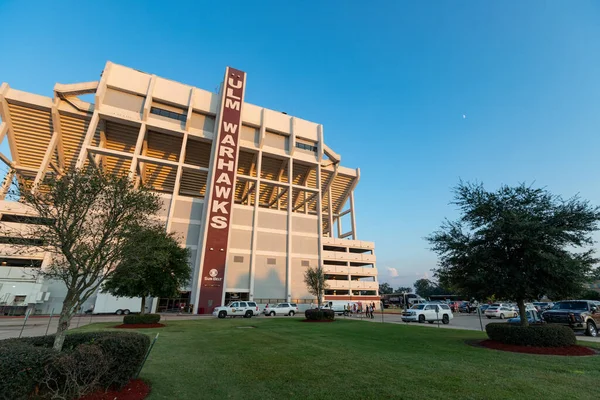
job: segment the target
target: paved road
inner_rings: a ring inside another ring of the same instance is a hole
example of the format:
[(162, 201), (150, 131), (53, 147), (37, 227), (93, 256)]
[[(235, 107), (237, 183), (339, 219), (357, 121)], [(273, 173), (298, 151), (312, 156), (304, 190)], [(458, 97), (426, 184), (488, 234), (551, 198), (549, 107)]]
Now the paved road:
[[(493, 322), (499, 322), (502, 320), (496, 319), (489, 319), (482, 316), (481, 324), (477, 314), (463, 314), (455, 313), (453, 318), (448, 325), (443, 325), (440, 321), (439, 328), (450, 329), (472, 330), (481, 331), (483, 325), (483, 330), (487, 324)], [(383, 314), (383, 323), (391, 323), (415, 326), (424, 326), (438, 328), (438, 323), (431, 324), (427, 323), (423, 324), (415, 323), (406, 323), (401, 321), (401, 315), (395, 314)], [(591, 341), (600, 343), (600, 337), (592, 338), (579, 333), (576, 333), (578, 340)], [(382, 323), (382, 318), (381, 314), (376, 314), (374, 319), (369, 321)]]
[[(23, 317), (5, 318), (0, 318), (0, 340), (19, 336), (22, 328), (23, 328), (22, 336), (24, 337), (45, 335), (47, 330), (49, 335), (56, 332), (58, 321), (58, 316), (54, 316), (51, 320), (49, 317), (32, 317), (28, 319), (23, 329), (24, 319)], [(72, 319), (70, 329), (72, 329), (92, 323), (101, 322), (118, 322), (122, 321), (123, 317), (114, 315), (97, 315), (93, 316), (85, 315), (83, 316), (76, 316)], [(208, 318), (204, 316), (180, 315), (172, 314), (163, 314), (162, 321), (195, 319), (200, 318)]]
[[(401, 321), (401, 316), (397, 314), (384, 313), (383, 318), (381, 314), (376, 314), (374, 319), (368, 319), (357, 317), (347, 317), (339, 316), (340, 319), (344, 318), (361, 320), (379, 323), (390, 323), (414, 326), (422, 326), (435, 328), (452, 329), (472, 330), (481, 331), (481, 324), (485, 330), (485, 325), (491, 322), (497, 322), (500, 320), (482, 318), (480, 323), (478, 316), (475, 314), (455, 314), (449, 325), (424, 323), (426, 324), (412, 323), (408, 324)], [(18, 337), (25, 319), (21, 318), (0, 318), (0, 340), (13, 337)], [(49, 317), (34, 317), (29, 319), (23, 331), (22, 336), (40, 336), (45, 334), (48, 327)], [(73, 318), (70, 329), (72, 329), (92, 323), (101, 322), (118, 322), (122, 320), (122, 316), (108, 315), (110, 316), (77, 316)], [(177, 320), (186, 320), (202, 318), (215, 318), (210, 316), (163, 314), (162, 321)], [(54, 317), (50, 322), (48, 333), (51, 334), (56, 331), (58, 321), (58, 317)], [(593, 338), (578, 334), (578, 339), (583, 340), (592, 341), (600, 343), (600, 337)], [(285, 316), (271, 317), (260, 316), (259, 318), (290, 318)], [(298, 318), (303, 317), (302, 312), (296, 316)]]

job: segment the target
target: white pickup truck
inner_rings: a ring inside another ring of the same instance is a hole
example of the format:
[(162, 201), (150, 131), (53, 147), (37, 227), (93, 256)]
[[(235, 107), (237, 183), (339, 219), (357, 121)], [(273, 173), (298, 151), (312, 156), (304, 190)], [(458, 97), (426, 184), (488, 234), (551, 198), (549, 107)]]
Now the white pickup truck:
[(213, 312), (212, 315), (220, 318), (241, 316), (245, 318), (250, 318), (253, 316), (258, 316), (260, 312), (259, 308), (256, 302), (252, 301), (237, 301), (231, 302), (225, 306), (216, 307)]

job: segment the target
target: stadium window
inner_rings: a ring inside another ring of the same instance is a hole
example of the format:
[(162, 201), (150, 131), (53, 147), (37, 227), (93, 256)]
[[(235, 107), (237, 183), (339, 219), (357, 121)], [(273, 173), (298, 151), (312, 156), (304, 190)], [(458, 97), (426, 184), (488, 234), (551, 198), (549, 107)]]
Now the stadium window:
[(1, 214), (0, 221), (5, 222), (17, 223), (30, 224), (45, 225), (49, 225), (53, 223), (53, 220), (45, 218), (29, 216), (19, 215), (5, 214)]
[(315, 146), (314, 146), (299, 142), (296, 142), (296, 147), (300, 149), (311, 151), (316, 153), (318, 150), (319, 149)]
[(43, 240), (39, 239), (32, 238), (10, 237), (9, 237), (3, 236), (5, 237), (0, 237), (0, 244), (21, 245), (26, 245), (41, 246), (44, 244)]
[(177, 113), (167, 110), (156, 107), (151, 107), (150, 113), (153, 114), (185, 122), (187, 118), (188, 117), (184, 114)]

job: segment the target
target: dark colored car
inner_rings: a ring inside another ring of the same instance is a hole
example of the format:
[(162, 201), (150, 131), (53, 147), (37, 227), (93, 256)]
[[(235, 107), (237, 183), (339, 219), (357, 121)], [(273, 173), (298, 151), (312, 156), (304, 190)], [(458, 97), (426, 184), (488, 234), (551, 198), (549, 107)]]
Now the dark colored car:
[(555, 303), (553, 307), (542, 314), (543, 319), (548, 323), (552, 323), (566, 325), (577, 331), (584, 331), (586, 335), (594, 337), (598, 336), (598, 327), (600, 327), (600, 302), (588, 300), (571, 300), (567, 301), (562, 301)]
[(471, 313), (477, 310), (477, 305), (473, 304), (469, 302), (463, 302), (459, 305), (458, 309), (459, 313)]

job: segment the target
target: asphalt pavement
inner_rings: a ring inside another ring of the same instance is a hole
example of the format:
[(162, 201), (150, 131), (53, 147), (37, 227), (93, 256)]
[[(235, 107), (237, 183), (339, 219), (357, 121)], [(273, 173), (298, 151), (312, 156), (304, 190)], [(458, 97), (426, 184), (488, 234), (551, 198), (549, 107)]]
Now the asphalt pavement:
[[(503, 322), (503, 320), (493, 318), (489, 319), (482, 315), (481, 320), (477, 314), (473, 314), (453, 313), (454, 317), (448, 325), (435, 322), (433, 324), (427, 323), (421, 324), (417, 322), (406, 323), (401, 320), (401, 314), (391, 314), (387, 313), (381, 314), (376, 313), (374, 319), (363, 319), (367, 321), (400, 324), (414, 326), (422, 326), (447, 329), (456, 329), (480, 331), (484, 331), (487, 324), (494, 322)], [(577, 332), (576, 335), (578, 340), (591, 341), (600, 343), (600, 337), (593, 338), (586, 336), (582, 333)], [(357, 317), (348, 317), (352, 319)]]
[[(484, 316), (480, 319), (477, 314), (465, 314), (455, 313), (453, 318), (448, 325), (436, 322), (432, 324), (426, 323), (422, 324), (414, 322), (408, 323), (402, 322), (400, 314), (382, 313), (375, 313), (375, 318), (369, 319), (355, 316), (351, 317), (337, 316), (338, 319), (346, 319), (359, 320), (377, 323), (388, 323), (415, 326), (422, 326), (443, 329), (457, 329), (479, 331), (484, 330), (486, 325), (491, 322), (500, 322), (500, 319), (488, 319)], [(52, 318), (35, 316), (28, 319), (23, 327), (25, 321), (23, 317), (0, 317), (0, 340), (20, 336), (41, 336), (47, 333), (52, 334), (57, 330), (58, 316)], [(82, 315), (73, 317), (70, 327), (72, 329), (92, 323), (101, 322), (121, 322), (123, 317), (114, 315)], [(172, 320), (187, 320), (203, 318), (213, 319), (213, 316), (162, 314), (161, 322)], [(600, 342), (600, 337), (594, 338), (588, 337), (580, 333), (576, 333), (579, 340)], [(261, 316), (257, 318), (291, 318), (286, 316), (270, 317)], [(299, 313), (294, 318), (303, 317), (303, 313)]]
[[(58, 316), (49, 317), (45, 316), (33, 316), (25, 321), (24, 317), (0, 317), (0, 340), (9, 338), (18, 337), (43, 336), (47, 333), (52, 334), (56, 332), (58, 321)], [(79, 315), (72, 318), (69, 330), (73, 329), (93, 323), (102, 322), (115, 322), (115, 325), (123, 320), (123, 316), (111, 315)], [(162, 314), (161, 321), (178, 320), (184, 320), (202, 318), (209, 318), (206, 316), (167, 314)]]

